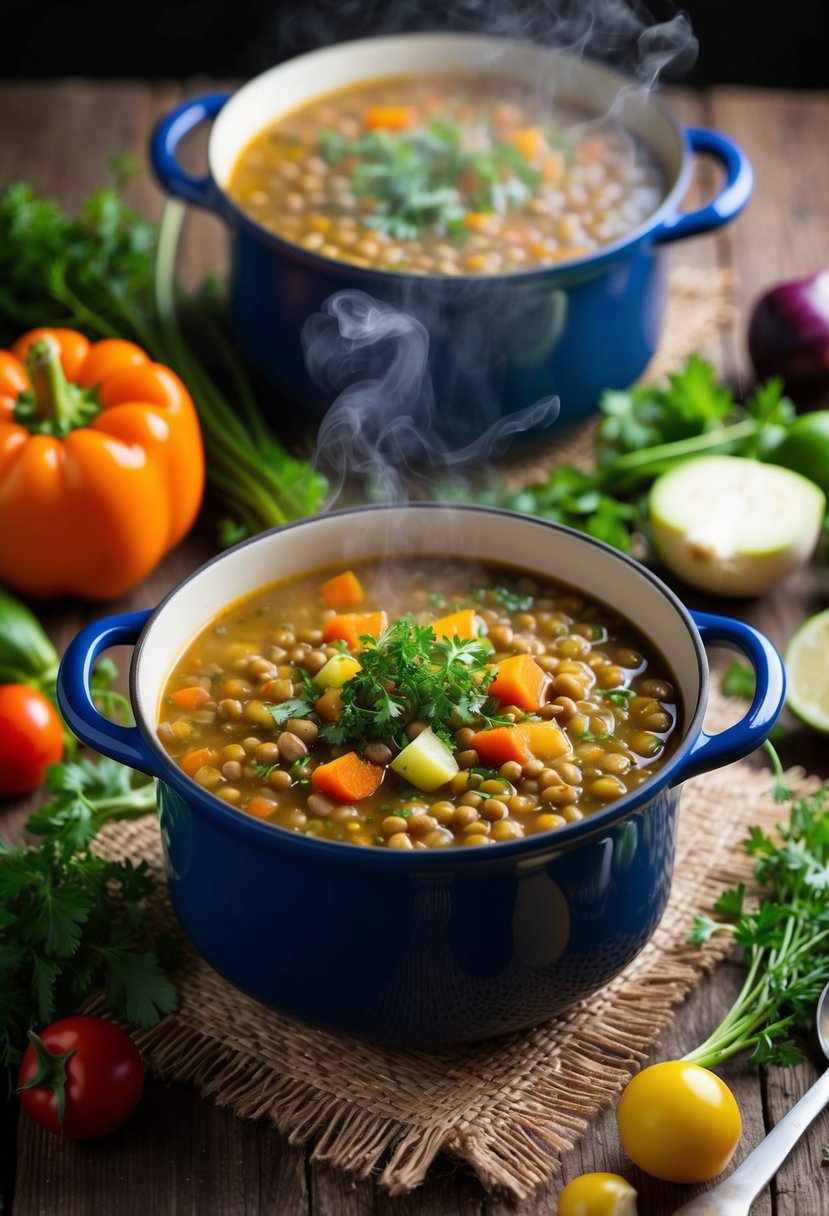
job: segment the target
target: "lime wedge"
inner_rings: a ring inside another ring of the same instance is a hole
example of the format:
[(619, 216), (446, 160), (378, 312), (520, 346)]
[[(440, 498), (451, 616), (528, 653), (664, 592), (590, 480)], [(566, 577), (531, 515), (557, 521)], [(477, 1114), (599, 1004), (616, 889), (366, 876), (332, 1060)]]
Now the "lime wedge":
[(809, 618), (793, 636), (786, 651), (784, 660), (787, 678), (787, 704), (796, 715), (809, 725), (820, 732), (829, 733), (829, 608)]

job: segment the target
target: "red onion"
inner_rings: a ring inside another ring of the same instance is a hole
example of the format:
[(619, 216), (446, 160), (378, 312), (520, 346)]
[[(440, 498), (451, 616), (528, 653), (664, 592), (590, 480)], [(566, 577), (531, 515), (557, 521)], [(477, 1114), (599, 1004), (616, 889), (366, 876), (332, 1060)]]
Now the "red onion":
[(787, 391), (798, 404), (812, 402), (829, 392), (829, 269), (824, 269), (805, 279), (777, 285), (760, 298), (754, 306), (748, 332), (749, 352), (758, 377), (762, 379), (776, 375), (782, 376)]

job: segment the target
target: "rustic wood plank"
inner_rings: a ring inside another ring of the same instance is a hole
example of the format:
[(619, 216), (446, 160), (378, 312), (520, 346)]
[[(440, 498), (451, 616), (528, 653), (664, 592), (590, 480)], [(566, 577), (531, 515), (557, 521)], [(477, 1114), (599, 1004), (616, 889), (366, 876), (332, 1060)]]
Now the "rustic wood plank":
[[(743, 216), (726, 230), (733, 249), (733, 262), (740, 275), (739, 300), (746, 322), (753, 302), (764, 290), (780, 279), (801, 276), (827, 264), (826, 200), (829, 195), (829, 158), (826, 153), (826, 133), (829, 126), (829, 94), (720, 87), (710, 90), (712, 125), (736, 139), (752, 159), (756, 175), (756, 190)], [(746, 386), (753, 380), (744, 342), (740, 342), (737, 370)]]

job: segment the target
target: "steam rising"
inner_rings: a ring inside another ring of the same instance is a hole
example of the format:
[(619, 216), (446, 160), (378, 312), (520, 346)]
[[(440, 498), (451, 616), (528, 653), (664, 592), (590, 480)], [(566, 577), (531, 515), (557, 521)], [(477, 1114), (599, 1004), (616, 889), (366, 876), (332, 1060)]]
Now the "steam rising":
[[(677, 12), (659, 22), (640, 0), (435, 0), (431, 5), (416, 0), (313, 0), (302, 6), (290, 5), (290, 12), (278, 18), (279, 43), (290, 54), (345, 39), (418, 30), (446, 29), (485, 33), (508, 38), (523, 38), (576, 55), (584, 55), (609, 62), (646, 88), (654, 88), (664, 71), (678, 77), (688, 72), (697, 60), (698, 44), (685, 13)], [(663, 10), (671, 3), (659, 3)]]
[(322, 312), (311, 315), (303, 328), (303, 347), (308, 369), (315, 382), (337, 398), (321, 422), (317, 440), (318, 451), (333, 479), (335, 497), (348, 477), (360, 477), (370, 481), (383, 501), (403, 501), (414, 482), (429, 486), (434, 470), (456, 470), (472, 464), (481, 465), (504, 452), (516, 434), (552, 425), (559, 412), (558, 397), (549, 397), (490, 424), (473, 443), (454, 449), (442, 438), (436, 415), (435, 395), (428, 367), (429, 335), (425, 325), (415, 317), (360, 291), (346, 290), (327, 299)]

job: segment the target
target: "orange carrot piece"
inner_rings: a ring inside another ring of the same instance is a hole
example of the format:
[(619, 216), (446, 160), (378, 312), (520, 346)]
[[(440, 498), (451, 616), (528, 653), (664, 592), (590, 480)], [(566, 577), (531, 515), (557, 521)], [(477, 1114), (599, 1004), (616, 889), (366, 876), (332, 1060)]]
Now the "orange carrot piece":
[(253, 816), (262, 819), (268, 818), (276, 809), (276, 803), (261, 796), (254, 796), (246, 805), (244, 809)]
[(529, 127), (514, 131), (509, 137), (510, 141), (524, 159), (533, 160), (539, 157), (546, 149), (546, 141), (541, 130), (536, 127)]
[(382, 611), (359, 613), (341, 613), (327, 619), (324, 625), (324, 641), (344, 640), (352, 651), (360, 650), (359, 636), (368, 635), (376, 639), (388, 626), (387, 614)]
[(475, 610), (470, 608), (457, 611), (432, 622), (431, 628), (438, 640), (451, 639), (457, 636), (462, 640), (470, 640), (479, 637), (475, 622)]
[(179, 767), (191, 777), (203, 766), (217, 766), (219, 759), (219, 753), (214, 749), (207, 747), (201, 747), (187, 754), (178, 760)]
[(489, 234), (496, 230), (498, 226), (498, 218), (494, 213), (484, 212), (468, 212), (465, 216), (463, 221), (466, 228), (473, 232), (478, 233)]
[(311, 774), (311, 782), (317, 790), (341, 803), (352, 804), (370, 796), (378, 789), (383, 780), (385, 769), (367, 762), (355, 752), (349, 752), (323, 765), (318, 766)]
[(364, 596), (364, 590), (356, 574), (350, 570), (323, 582), (320, 587), (320, 591), (327, 606), (338, 611), (356, 606), (363, 602)]
[(530, 655), (521, 653), (497, 663), (497, 673), (488, 690), (490, 694), (499, 698), (503, 704), (515, 705), (526, 712), (534, 712), (541, 706), (545, 688), (549, 682), (549, 676), (535, 661)]
[(508, 761), (516, 761), (523, 765), (532, 757), (547, 762), (558, 758), (570, 750), (568, 741), (556, 723), (551, 721), (519, 723), (512, 727), (496, 727), (476, 732), (470, 743), (485, 763), (497, 767)]
[(378, 105), (367, 108), (362, 119), (367, 130), (382, 129), (393, 131), (400, 131), (408, 129), (416, 125), (419, 120), (419, 112), (416, 106), (402, 105)]
[(210, 693), (199, 685), (180, 689), (170, 695), (170, 699), (180, 710), (191, 711), (198, 709), (210, 699)]
[(331, 687), (315, 701), (315, 709), (319, 716), (329, 723), (337, 722), (342, 712), (343, 701), (340, 689)]
[(528, 762), (530, 755), (525, 736), (515, 726), (490, 728), (475, 733), (470, 742), (470, 746), (475, 749), (485, 764), (498, 767), (509, 761), (515, 761), (522, 765)]

